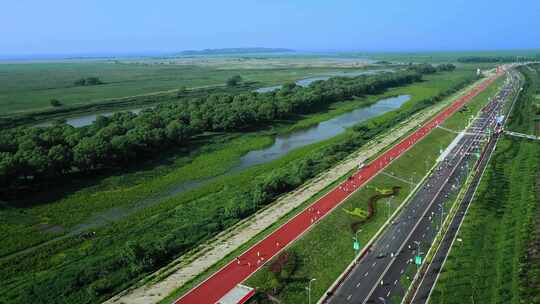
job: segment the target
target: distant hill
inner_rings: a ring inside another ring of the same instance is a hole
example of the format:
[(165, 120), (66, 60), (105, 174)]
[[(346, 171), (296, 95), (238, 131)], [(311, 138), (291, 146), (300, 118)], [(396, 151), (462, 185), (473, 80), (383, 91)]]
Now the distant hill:
[(278, 48), (221, 48), (219, 49), (215, 49), (193, 50), (188, 50), (180, 52), (180, 55), (213, 55), (234, 54), (258, 53), (275, 53), (296, 52), (292, 49)]

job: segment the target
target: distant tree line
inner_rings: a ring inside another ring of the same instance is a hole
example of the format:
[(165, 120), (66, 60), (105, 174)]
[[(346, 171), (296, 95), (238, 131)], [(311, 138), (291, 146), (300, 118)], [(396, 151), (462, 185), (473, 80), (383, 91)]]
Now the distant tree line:
[(456, 68), (455, 65), (451, 64), (441, 64), (435, 67), (433, 65), (429, 64), (410, 64), (407, 68), (408, 70), (423, 74), (432, 74), (437, 72), (448, 71), (452, 71)]
[(239, 75), (235, 75), (227, 79), (226, 84), (229, 87), (234, 87), (238, 85), (242, 81), (242, 77)]
[(463, 63), (484, 63), (515, 62), (536, 61), (540, 60), (540, 54), (529, 56), (473, 56), (459, 57), (456, 61)]
[(75, 81), (74, 84), (76, 86), (90, 86), (103, 84), (103, 82), (97, 77), (88, 77), (86, 78), (81, 78)]
[(375, 94), (387, 88), (406, 84), (421, 80), (422, 74), (415, 71), (399, 71), (371, 76), (362, 76), (351, 78), (340, 77), (315, 82), (306, 88), (292, 85), (284, 86), (281, 90), (267, 93), (213, 94), (206, 97), (183, 100), (173, 104), (163, 104), (153, 109), (147, 109), (138, 115), (128, 112), (117, 113), (110, 117), (99, 116), (93, 124), (87, 127), (77, 128), (64, 124), (59, 124), (44, 128), (32, 127), (22, 127), (0, 131), (0, 187), (15, 190), (31, 183), (45, 179), (52, 181), (72, 172), (89, 172), (96, 169), (127, 165), (130, 161), (146, 159), (168, 147), (186, 144), (192, 136), (210, 131), (239, 131), (249, 128), (266, 125), (277, 119), (283, 119), (290, 115), (312, 111), (316, 107), (366, 94)]
[(441, 64), (436, 67), (438, 71), (451, 71), (455, 70), (456, 66), (452, 64)]

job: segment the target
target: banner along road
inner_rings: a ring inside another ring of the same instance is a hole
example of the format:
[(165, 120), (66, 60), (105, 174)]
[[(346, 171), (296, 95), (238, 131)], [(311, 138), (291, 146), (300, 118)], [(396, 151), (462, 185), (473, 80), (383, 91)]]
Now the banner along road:
[(390, 163), (423, 138), (433, 129), (443, 122), (504, 73), (499, 71), (495, 76), (492, 76), (474, 88), (467, 94), (458, 99), (421, 127), (368, 164), (359, 170), (350, 178), (312, 204), (268, 236), (250, 248), (237, 258), (226, 265), (207, 279), (192, 289), (173, 303), (177, 304), (190, 304), (215, 303), (236, 286), (246, 279), (287, 246), (298, 238), (321, 219), (348, 198), (355, 190), (359, 188), (385, 168)]

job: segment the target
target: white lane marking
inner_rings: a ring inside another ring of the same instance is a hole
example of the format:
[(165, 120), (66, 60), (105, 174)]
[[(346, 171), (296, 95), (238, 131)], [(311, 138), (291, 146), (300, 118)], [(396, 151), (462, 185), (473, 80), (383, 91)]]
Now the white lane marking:
[(359, 281), (356, 285), (356, 288), (359, 288), (360, 284), (360, 283)]
[(366, 272), (364, 276), (365, 277), (367, 277), (369, 272)]
[(389, 290), (387, 294), (387, 296), (388, 298), (391, 292), (391, 290)]
[(375, 261), (372, 265), (373, 268), (376, 264), (376, 263)]
[[(444, 187), (448, 182), (456, 170), (456, 166), (453, 166), (450, 171), (448, 175), (441, 184), (439, 189), (433, 189), (435, 192), (435, 194), (426, 207), (426, 209), (420, 217), (424, 217), (433, 204), (438, 198)], [(411, 236), (420, 224), (422, 221), (418, 221), (413, 225), (412, 229), (406, 237), (405, 241), (402, 244), (398, 250), (399, 253), (409, 240)], [(382, 279), (386, 274), (389, 269), (395, 261), (396, 257), (394, 257), (387, 265), (383, 272), (378, 279), (382, 284)], [(371, 288), (368, 294), (364, 299), (363, 303), (361, 304), (365, 304), (370, 298), (373, 293), (377, 287), (377, 284)], [(464, 157), (460, 155), (458, 163), (462, 161)]]
[(347, 302), (348, 301), (351, 299), (352, 295), (351, 293), (347, 298)]
[(395, 286), (397, 284), (398, 280), (395, 280), (394, 285)]

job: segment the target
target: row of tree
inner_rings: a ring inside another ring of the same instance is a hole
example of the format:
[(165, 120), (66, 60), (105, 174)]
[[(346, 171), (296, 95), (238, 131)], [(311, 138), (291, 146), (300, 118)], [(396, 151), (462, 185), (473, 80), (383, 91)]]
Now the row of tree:
[(87, 77), (85, 78), (81, 78), (75, 81), (74, 84), (76, 86), (90, 86), (103, 84), (103, 82), (97, 77)]
[(401, 71), (371, 76), (361, 76), (353, 78), (334, 78), (324, 81), (315, 82), (306, 88), (290, 84), (275, 92), (263, 93), (252, 92), (240, 94), (215, 94), (202, 98), (184, 100), (171, 104), (163, 104), (136, 114), (128, 112), (117, 113), (110, 117), (99, 116), (92, 125), (78, 129), (63, 123), (44, 128), (28, 127), (21, 127), (0, 132), (0, 186), (16, 189), (20, 186), (46, 178), (51, 180), (72, 172), (87, 172), (97, 169), (124, 165), (133, 160), (144, 159), (168, 147), (186, 144), (192, 136), (210, 131), (238, 131), (268, 124), (277, 119), (283, 119), (290, 115), (309, 112), (320, 106), (366, 94), (375, 94), (387, 88), (406, 84), (421, 80), (422, 74), (415, 71)]
[(459, 62), (466, 63), (487, 63), (510, 62), (519, 62), (536, 61), (540, 60), (540, 54), (534, 54), (536, 55), (524, 56), (470, 56), (460, 57), (456, 60)]
[(406, 68), (411, 71), (414, 71), (423, 74), (432, 74), (438, 72), (448, 71), (452, 71), (456, 68), (455, 65), (451, 64), (441, 64), (436, 66), (436, 67), (430, 64), (417, 64), (415, 65), (410, 65), (410, 66)]

